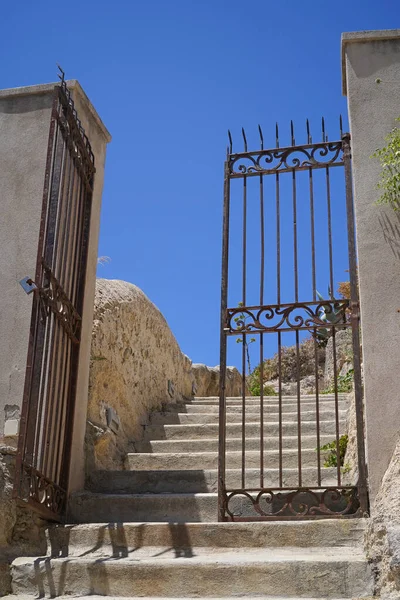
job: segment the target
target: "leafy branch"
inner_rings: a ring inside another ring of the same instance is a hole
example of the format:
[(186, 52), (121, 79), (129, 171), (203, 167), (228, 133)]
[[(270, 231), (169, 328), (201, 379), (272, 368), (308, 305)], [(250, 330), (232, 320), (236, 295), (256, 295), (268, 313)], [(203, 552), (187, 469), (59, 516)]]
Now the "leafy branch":
[[(400, 129), (396, 126), (385, 138), (386, 145), (383, 148), (377, 149), (371, 157), (378, 159), (382, 168), (380, 179), (377, 185), (378, 190), (381, 190), (381, 195), (377, 201), (377, 204), (388, 204), (396, 211), (400, 210), (400, 205), (399, 201), (400, 197)], [(400, 117), (395, 120), (400, 122)]]

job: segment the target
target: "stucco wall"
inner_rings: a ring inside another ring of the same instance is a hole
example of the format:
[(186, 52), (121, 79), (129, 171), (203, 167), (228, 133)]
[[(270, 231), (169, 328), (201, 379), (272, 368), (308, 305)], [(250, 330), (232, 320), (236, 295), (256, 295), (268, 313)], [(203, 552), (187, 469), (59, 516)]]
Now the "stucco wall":
[(400, 358), (400, 218), (391, 208), (375, 206), (380, 193), (376, 186), (380, 176), (380, 166), (377, 160), (371, 159), (373, 152), (384, 145), (384, 138), (396, 124), (395, 119), (400, 116), (399, 96), (400, 84), (400, 30), (378, 32), (365, 32), (344, 34), (342, 42), (344, 91), (347, 95), (351, 130), (357, 240), (359, 265), (359, 276), (366, 415), (366, 437), (370, 492), (373, 501), (393, 453), (400, 428), (400, 390), (399, 386)]
[[(0, 273), (2, 284), (0, 305), (0, 440), (4, 433), (4, 423), (7, 418), (13, 426), (13, 434), (17, 433), (23, 394), (32, 303), (32, 297), (25, 294), (18, 282), (25, 276), (35, 277), (39, 231), (42, 207), (45, 170), (54, 84), (46, 84), (0, 91), (0, 183), (2, 212), (0, 222)], [(68, 82), (80, 120), (90, 140), (95, 157), (96, 171), (93, 195), (80, 351), (74, 433), (72, 447), (71, 491), (84, 485), (84, 444), (92, 321), (95, 282), (97, 265), (97, 251), (106, 146), (111, 137), (78, 82), (73, 80)], [(15, 438), (7, 438), (7, 443), (15, 444)]]
[(44, 177), (52, 100), (52, 91), (39, 89), (35, 94), (14, 96), (7, 90), (0, 90), (0, 201), (1, 207), (0, 230), (0, 279), (1, 283), (0, 308), (0, 439), (3, 435), (5, 418), (18, 419), (22, 401), (30, 323), (32, 298), (26, 295), (18, 282), (25, 276), (35, 277), (36, 259), (43, 192)]

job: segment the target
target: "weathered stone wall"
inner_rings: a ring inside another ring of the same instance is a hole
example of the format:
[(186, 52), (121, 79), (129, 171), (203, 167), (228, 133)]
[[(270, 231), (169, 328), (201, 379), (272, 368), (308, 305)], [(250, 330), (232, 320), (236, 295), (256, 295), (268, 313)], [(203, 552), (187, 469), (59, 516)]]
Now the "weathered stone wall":
[(400, 596), (400, 437), (387, 470), (383, 478), (382, 483), (371, 508), (371, 515), (365, 541), (367, 555), (374, 568), (378, 595), (384, 600), (397, 600)]
[[(342, 376), (346, 375), (353, 366), (352, 328), (348, 327), (348, 328), (336, 331), (335, 340), (336, 365), (337, 375)], [(327, 388), (334, 384), (334, 357), (333, 338), (330, 337), (326, 346), (324, 376), (324, 386)]]
[[(193, 377), (191, 373), (191, 362), (181, 351), (162, 314), (140, 289), (132, 284), (122, 281), (98, 279), (96, 288), (89, 389), (87, 440), (88, 468), (122, 468), (125, 454), (131, 443), (142, 437), (142, 426), (146, 421), (149, 412), (158, 408), (168, 400), (178, 401), (192, 396)], [(115, 433), (108, 427), (107, 413), (110, 409), (115, 411), (115, 419), (120, 426)], [(168, 381), (172, 382), (173, 389), (168, 390)]]
[[(135, 442), (140, 441), (143, 434), (143, 427), (152, 411), (160, 409), (165, 404), (193, 397), (194, 393), (199, 396), (218, 395), (219, 377), (219, 368), (209, 368), (204, 365), (192, 365), (191, 360), (182, 353), (163, 315), (141, 290), (134, 285), (123, 281), (98, 279), (96, 289), (92, 343), (86, 439), (86, 462), (87, 472), (97, 469), (123, 469), (126, 451), (133, 451)], [(240, 395), (241, 378), (237, 370), (230, 367), (228, 371), (228, 395)], [(114, 424), (109, 422), (112, 417)]]
[(357, 440), (356, 412), (355, 407), (355, 396), (354, 391), (349, 394), (349, 407), (346, 422), (346, 432), (348, 436), (348, 442), (344, 462), (345, 471), (343, 477), (343, 481), (345, 485), (355, 485), (358, 479), (358, 463)]
[[(204, 364), (197, 364), (192, 364), (192, 369), (195, 385), (195, 395), (199, 397), (206, 397), (219, 396), (219, 392), (220, 370), (219, 366), (209, 367)], [(234, 367), (227, 367), (226, 376), (226, 382), (225, 386), (227, 396), (240, 396), (242, 393), (242, 378), (238, 370)]]
[(37, 556), (46, 552), (46, 542), (44, 532), (44, 522), (33, 513), (17, 505), (12, 496), (14, 476), (16, 450), (12, 447), (0, 444), (0, 597), (11, 592), (10, 564), (13, 559), (19, 556)]

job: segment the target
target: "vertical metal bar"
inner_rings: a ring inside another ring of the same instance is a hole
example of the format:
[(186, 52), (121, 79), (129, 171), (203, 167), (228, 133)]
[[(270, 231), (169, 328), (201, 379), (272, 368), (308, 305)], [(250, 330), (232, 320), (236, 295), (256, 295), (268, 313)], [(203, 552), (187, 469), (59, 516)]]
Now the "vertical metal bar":
[(67, 283), (66, 283), (71, 302), (76, 306), (77, 302), (80, 260), (80, 255), (83, 231), (83, 225), (86, 199), (87, 195), (85, 183), (83, 177), (78, 167), (77, 180), (77, 184), (75, 192), (77, 210), (76, 211), (74, 226), (75, 236), (70, 250), (71, 254), (70, 262), (71, 266), (66, 276)]
[(224, 190), (223, 213), (222, 252), (221, 295), (220, 336), (220, 378), (219, 401), (219, 442), (218, 465), (218, 521), (226, 521), (225, 510), (226, 470), (226, 377), (227, 355), (227, 336), (225, 331), (228, 294), (229, 254), (229, 234), (230, 212), (230, 179), (229, 175), (230, 169), (228, 156), (224, 166)]
[(333, 294), (334, 282), (333, 252), (332, 235), (332, 224), (331, 203), (330, 180), (330, 176), (329, 167), (326, 167), (326, 193), (327, 201), (328, 223), (328, 238), (329, 260), (329, 273), (330, 289)]
[(292, 188), (293, 210), (293, 247), (294, 257), (293, 255), (294, 263), (294, 282), (295, 302), (297, 303), (299, 300), (299, 293), (298, 270), (298, 252), (297, 219), (297, 200), (296, 177), (296, 172), (293, 168), (292, 175)]
[(312, 170), (310, 167), (309, 172), (309, 182), (310, 204), (310, 217), (311, 239), (311, 251), (312, 273), (312, 288), (313, 301), (316, 301), (316, 263), (315, 240), (315, 229), (314, 206), (314, 199), (313, 176)]
[[(71, 137), (69, 148), (70, 152), (71, 168), (70, 179), (68, 183), (68, 193), (65, 199), (68, 209), (68, 221), (66, 225), (66, 242), (63, 249), (63, 255), (62, 268), (60, 272), (60, 281), (66, 294), (72, 303), (72, 291), (71, 278), (73, 278), (76, 269), (73, 252), (76, 247), (80, 242), (80, 232), (78, 228), (77, 215), (79, 211), (79, 197), (77, 191), (80, 188), (81, 182), (75, 162), (76, 158), (73, 148), (73, 140)], [(60, 378), (59, 400), (60, 405), (58, 431), (53, 454), (54, 458), (55, 480), (60, 482), (61, 474), (61, 464), (63, 459), (62, 454), (64, 448), (65, 434), (66, 414), (69, 409), (68, 403), (70, 396), (71, 366), (72, 355), (75, 350), (70, 340), (64, 334), (63, 351), (63, 374)]]
[[(316, 409), (316, 427), (317, 449), (317, 474), (318, 486), (321, 486), (321, 467), (320, 434), (320, 417), (319, 394), (319, 367), (318, 354), (317, 333), (317, 329), (314, 329), (313, 341), (314, 345), (315, 377)], [(311, 252), (312, 274), (312, 293), (313, 301), (316, 301), (316, 262), (315, 239), (315, 226), (314, 203), (314, 196), (313, 175), (311, 167), (309, 170), (309, 182), (310, 204), (310, 217), (311, 239)], [(310, 141), (309, 125), (308, 120), (307, 123), (308, 138)]]
[[(68, 491), (68, 483), (70, 470), (71, 454), (68, 444), (72, 438), (76, 401), (76, 391), (80, 346), (74, 344), (72, 350), (70, 388), (70, 392), (68, 402), (68, 409), (66, 417), (64, 447), (60, 481), (64, 488)], [(79, 315), (82, 315), (83, 309), (84, 295), (90, 234), (90, 228), (92, 201), (92, 192), (86, 189), (84, 197), (84, 213), (83, 224), (80, 239), (78, 282), (76, 298), (76, 309)], [(93, 180), (91, 183), (91, 189), (93, 189)]]
[(295, 333), (296, 339), (296, 366), (297, 388), (297, 404), (298, 420), (297, 424), (298, 446), (298, 479), (299, 487), (303, 486), (302, 485), (302, 444), (301, 409), (301, 404), (300, 381), (300, 361), (299, 338), (299, 332), (297, 329)]
[[(63, 329), (60, 322), (54, 318), (53, 335), (50, 347), (50, 359), (46, 395), (47, 395), (46, 402), (48, 406), (47, 419), (44, 424), (44, 444), (41, 471), (52, 480), (51, 464), (55, 453), (55, 439), (57, 428), (57, 421), (60, 405), (60, 399), (57, 392), (63, 367)], [(51, 268), (54, 275), (57, 271), (57, 267), (62, 257), (62, 248), (65, 236), (66, 206), (64, 201), (67, 183), (65, 175), (67, 167), (69, 154), (66, 142), (62, 134), (61, 136), (63, 148), (62, 164), (57, 205), (57, 224)]]
[[(61, 326), (51, 311), (48, 318), (47, 335), (41, 381), (42, 406), (44, 410), (44, 417), (41, 426), (41, 454), (38, 464), (38, 468), (44, 475), (49, 476), (47, 470), (49, 455), (52, 450), (51, 443), (54, 410), (57, 400), (54, 393), (55, 378), (57, 377), (59, 360), (59, 338)], [(50, 195), (49, 216), (48, 229), (46, 239), (46, 247), (44, 255), (44, 263), (54, 272), (57, 262), (57, 254), (61, 221), (63, 216), (60, 198), (62, 194), (66, 146), (59, 125), (57, 129), (58, 135), (56, 145), (56, 151), (54, 159), (54, 175)], [(54, 290), (53, 284), (51, 282), (50, 274), (47, 274), (49, 287)]]
[[(245, 474), (246, 452), (246, 336), (244, 333), (242, 336), (242, 466), (242, 473), (241, 475), (242, 487), (245, 488)], [(247, 178), (243, 177), (243, 219), (242, 242), (242, 304), (244, 308), (246, 305), (247, 269)]]
[(242, 441), (242, 450), (241, 473), (241, 483), (243, 490), (245, 487), (245, 478), (246, 446), (246, 336), (244, 333), (242, 336)]
[[(38, 405), (44, 408), (44, 423), (47, 423), (49, 406), (46, 396), (48, 376), (49, 358), (49, 350), (52, 344), (54, 329), (52, 325), (53, 319), (48, 316), (43, 324), (42, 329), (41, 343), (36, 352), (33, 378), (31, 388), (31, 398), (30, 402), (32, 406), (35, 424), (32, 423), (28, 434), (26, 448), (26, 458), (31, 464), (41, 462), (39, 457), (34, 457), (36, 442), (40, 434), (41, 417), (38, 413)], [(43, 258), (45, 263), (52, 264), (57, 221), (58, 200), (62, 169), (63, 141), (59, 133), (59, 127), (55, 128), (55, 142), (54, 165), (50, 187), (48, 210)], [(39, 284), (42, 288), (49, 285), (46, 274), (42, 271), (42, 278)], [(58, 113), (58, 107), (54, 112)], [(54, 113), (53, 118), (57, 119)], [(42, 447), (37, 449), (42, 451)]]
[(355, 224), (351, 168), (351, 158), (350, 137), (349, 133), (342, 136), (345, 177), (347, 221), (351, 300), (351, 317), (353, 349), (354, 385), (356, 414), (357, 434), (358, 472), (359, 473), (358, 488), (358, 492), (360, 503), (360, 508), (363, 514), (369, 513), (369, 504), (367, 482), (367, 469), (365, 455), (364, 420), (364, 414), (361, 372), (360, 339), (359, 326), (360, 317), (359, 310), (359, 299), (357, 277), (357, 265), (355, 231)]
[[(263, 488), (264, 484), (264, 337), (262, 333), (260, 335), (260, 487)], [(260, 179), (260, 232), (261, 250), (260, 273), (260, 306), (263, 306), (264, 302), (264, 288), (265, 266), (265, 237), (264, 214), (264, 200), (263, 177), (261, 174)]]
[[(63, 421), (63, 416), (65, 397), (63, 392), (67, 373), (67, 363), (66, 358), (68, 346), (68, 339), (64, 330), (60, 323), (56, 323), (58, 340), (55, 344), (57, 359), (56, 375), (50, 393), (53, 398), (54, 412), (50, 417), (53, 431), (50, 447), (47, 452), (48, 462), (48, 473), (50, 478), (57, 483), (56, 468), (59, 443)], [(59, 211), (62, 224), (58, 237), (57, 248), (53, 269), (54, 273), (65, 293), (65, 285), (64, 274), (68, 260), (67, 249), (71, 237), (70, 233), (71, 207), (71, 186), (74, 168), (69, 143), (68, 132), (63, 131), (66, 148), (66, 165), (63, 172)]]
[[(297, 329), (295, 333), (296, 341), (296, 367), (297, 389), (297, 424), (298, 446), (298, 475), (299, 487), (302, 487), (302, 457), (301, 424), (301, 405), (300, 382), (300, 368), (299, 345), (299, 332)], [(298, 261), (298, 247), (297, 224), (297, 199), (296, 176), (296, 172), (293, 168), (292, 175), (292, 187), (293, 209), (293, 238), (294, 260), (294, 281), (295, 303), (299, 301)], [(293, 126), (292, 129), (292, 139), (294, 142), (293, 133)]]
[[(282, 393), (282, 355), (281, 351), (282, 345), (281, 332), (278, 330), (278, 382), (279, 404), (279, 486), (283, 487), (283, 416)], [(276, 260), (277, 282), (277, 304), (281, 304), (281, 237), (280, 214), (280, 187), (279, 172), (276, 172), (275, 177), (276, 212), (276, 223), (277, 253)], [(276, 147), (279, 148), (279, 133), (278, 124), (276, 124)]]
[(319, 359), (318, 345), (316, 335), (317, 330), (315, 330), (313, 339), (314, 345), (315, 374), (315, 380), (316, 402), (316, 420), (317, 456), (317, 476), (318, 486), (321, 487), (321, 453), (320, 446), (321, 448), (320, 433), (320, 416), (319, 393)]
[(279, 486), (282, 487), (283, 485), (283, 414), (282, 391), (282, 346), (281, 333), (279, 330), (278, 334), (278, 377), (279, 409)]
[[(23, 497), (22, 480), (24, 476), (23, 465), (27, 457), (27, 437), (32, 421), (36, 419), (36, 412), (37, 405), (32, 400), (32, 385), (38, 353), (40, 353), (43, 342), (44, 327), (40, 320), (41, 300), (37, 291), (34, 295), (33, 301), (25, 379), (23, 401), (21, 410), (20, 427), (16, 459), (15, 478), (13, 493), (14, 498)], [(37, 257), (35, 277), (36, 282), (41, 282), (42, 276), (42, 256), (45, 245), (45, 233), (47, 222), (50, 184), (52, 176), (52, 166), (55, 143), (55, 136), (56, 122), (53, 115), (58, 103), (58, 93), (54, 93), (52, 116), (50, 122), (48, 148), (46, 162), (44, 184), (43, 199), (39, 235), (38, 252)]]
[(334, 397), (335, 407), (335, 435), (337, 458), (337, 481), (339, 487), (341, 484), (341, 475), (340, 452), (340, 430), (338, 400), (338, 382), (337, 361), (336, 338), (336, 328), (332, 326), (332, 340), (333, 360), (334, 382)]
[[(66, 405), (68, 397), (68, 391), (67, 389), (70, 364), (69, 357), (69, 348), (71, 343), (67, 336), (62, 331), (62, 340), (61, 371), (58, 382), (57, 393), (58, 405), (56, 419), (56, 435), (51, 460), (50, 469), (53, 473), (54, 481), (59, 482), (59, 468), (58, 470), (60, 449), (64, 429)], [(73, 219), (73, 193), (76, 170), (70, 148), (68, 148), (68, 157), (69, 161), (65, 192), (63, 196), (63, 203), (65, 206), (65, 222), (62, 248), (60, 258), (60, 267), (57, 274), (61, 285), (67, 294), (66, 278), (65, 276), (69, 260), (69, 254), (68, 250), (75, 233), (71, 226)]]

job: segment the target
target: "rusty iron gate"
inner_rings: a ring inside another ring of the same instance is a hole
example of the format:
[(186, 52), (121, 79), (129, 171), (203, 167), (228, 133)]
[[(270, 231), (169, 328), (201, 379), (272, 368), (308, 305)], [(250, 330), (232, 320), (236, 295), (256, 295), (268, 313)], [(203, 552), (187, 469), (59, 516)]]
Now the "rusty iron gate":
[[(263, 131), (258, 127), (260, 149), (249, 152), (246, 132), (242, 129), (243, 149), (234, 153), (230, 132), (225, 166), (224, 189), (221, 316), (221, 357), (219, 455), (219, 520), (255, 520), (360, 516), (368, 512), (368, 503), (364, 441), (357, 273), (351, 170), (350, 135), (343, 132), (340, 117), (340, 140), (328, 141), (323, 118), (320, 142), (313, 143), (308, 120), (306, 124), (306, 144), (296, 146), (293, 123), (290, 128), (289, 144), (280, 147), (277, 125), (275, 148), (264, 149)], [(342, 388), (352, 377), (355, 400), (357, 474), (349, 473), (341, 455), (349, 397)], [(237, 399), (225, 397), (228, 349), (240, 348), (242, 372), (242, 397)], [(339, 337), (348, 329), (354, 368), (346, 375), (340, 374)], [(302, 353), (306, 347), (314, 362), (311, 376), (312, 392), (305, 396), (302, 389)], [(321, 354), (330, 349), (333, 372), (330, 390), (321, 379)], [(290, 394), (285, 396), (288, 355), (291, 351), (294, 365)], [(267, 360), (273, 353), (276, 372), (275, 386), (264, 387), (264, 382), (271, 376), (272, 362)], [(350, 294), (335, 294), (338, 282), (350, 278)], [(259, 367), (249, 380), (250, 358)], [(249, 397), (249, 382), (257, 395)], [(330, 443), (328, 456), (322, 447)], [(350, 273), (344, 274), (344, 261)], [(329, 458), (331, 466), (324, 465)]]
[(55, 86), (50, 128), (35, 280), (26, 280), (26, 288), (34, 293), (23, 403), (22, 408), (14, 490), (14, 497), (49, 520), (60, 520), (66, 508), (80, 343), (81, 328), (94, 174), (94, 156), (88, 139), (80, 122), (62, 72), (60, 85)]

